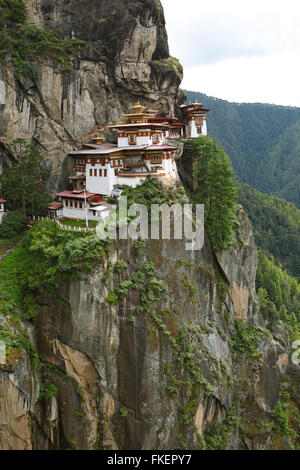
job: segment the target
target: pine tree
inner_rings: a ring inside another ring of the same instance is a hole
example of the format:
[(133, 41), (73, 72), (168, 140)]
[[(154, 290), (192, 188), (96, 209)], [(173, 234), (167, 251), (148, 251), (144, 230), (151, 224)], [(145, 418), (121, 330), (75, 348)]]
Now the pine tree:
[(48, 172), (43, 163), (43, 159), (37, 146), (22, 139), (16, 139), (13, 143), (14, 153), (18, 160), (13, 164), (11, 168), (7, 168), (2, 180), (2, 190), (12, 209), (21, 209), (24, 219), (30, 212), (33, 216), (36, 208), (41, 209), (41, 203), (46, 207), (50, 199), (49, 194), (43, 183), (48, 176)]
[(215, 140), (206, 136), (201, 136), (192, 142), (192, 150), (193, 156), (196, 160), (195, 175), (197, 180), (198, 186), (196, 190), (196, 201), (205, 205), (205, 216), (206, 230), (212, 241), (215, 250), (219, 252), (225, 250), (228, 246), (232, 237), (233, 229), (236, 217), (237, 184), (234, 178), (234, 173), (231, 168), (229, 159), (224, 150), (218, 146)]

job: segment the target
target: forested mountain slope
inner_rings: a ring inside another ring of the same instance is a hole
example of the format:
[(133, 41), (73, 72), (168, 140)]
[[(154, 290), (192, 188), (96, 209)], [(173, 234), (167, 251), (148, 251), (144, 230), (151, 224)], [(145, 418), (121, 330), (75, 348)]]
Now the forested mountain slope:
[(230, 157), (234, 168), (241, 182), (245, 182), (265, 193), (285, 198), (300, 208), (300, 108), (270, 105), (268, 104), (234, 103), (207, 96), (201, 93), (187, 91), (187, 101), (193, 101), (198, 100), (212, 110), (208, 115), (208, 128), (211, 135), (217, 138)]
[(274, 256), (276, 262), (282, 264), (292, 276), (300, 277), (300, 210), (296, 208), (293, 204), (279, 198), (265, 195), (245, 184), (240, 184), (239, 200), (249, 217), (254, 227), (256, 245), (270, 255)]

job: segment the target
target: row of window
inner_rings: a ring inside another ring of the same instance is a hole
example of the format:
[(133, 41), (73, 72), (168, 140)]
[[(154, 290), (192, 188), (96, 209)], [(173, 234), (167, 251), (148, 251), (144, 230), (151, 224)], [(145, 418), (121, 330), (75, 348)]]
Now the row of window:
[(122, 166), (122, 161), (120, 160), (112, 160), (111, 162), (111, 166), (114, 167)]
[(85, 206), (83, 206), (83, 202), (79, 201), (66, 200), (65, 202), (65, 206), (67, 207), (74, 208), (72, 207), (81, 209)]
[(162, 162), (162, 158), (161, 154), (152, 154), (151, 153), (150, 158), (151, 163), (160, 163)]
[(101, 176), (106, 177), (107, 177), (107, 169), (101, 170), (103, 169), (90, 169), (90, 177), (98, 177), (96, 176), (103, 177)]
[[(129, 145), (136, 145), (137, 141), (137, 136), (134, 134), (129, 134), (128, 137), (128, 141)], [(152, 140), (153, 144), (158, 144), (160, 141), (160, 135), (158, 134), (153, 134), (152, 136)]]

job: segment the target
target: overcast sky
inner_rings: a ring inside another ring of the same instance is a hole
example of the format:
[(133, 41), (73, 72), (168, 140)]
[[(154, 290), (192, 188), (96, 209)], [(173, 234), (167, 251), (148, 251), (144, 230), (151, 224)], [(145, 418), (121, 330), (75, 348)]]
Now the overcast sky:
[(185, 74), (182, 88), (205, 93), (212, 96), (238, 102), (261, 102), (296, 106), (300, 106), (300, 0), (161, 0), (164, 7), (171, 55), (179, 58), (184, 67)]

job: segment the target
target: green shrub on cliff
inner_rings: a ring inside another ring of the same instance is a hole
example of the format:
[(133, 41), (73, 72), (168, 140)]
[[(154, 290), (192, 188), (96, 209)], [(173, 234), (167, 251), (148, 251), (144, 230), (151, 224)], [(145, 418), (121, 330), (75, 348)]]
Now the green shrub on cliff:
[(10, 62), (15, 66), (18, 77), (34, 76), (35, 73), (33, 64), (38, 64), (43, 59), (51, 59), (55, 64), (60, 66), (67, 74), (72, 68), (72, 61), (80, 49), (86, 42), (74, 39), (63, 40), (58, 34), (51, 31), (46, 31), (33, 25), (26, 25), (26, 7), (23, 0), (14, 0), (11, 2), (2, 2), (0, 5), (1, 18), (0, 23), (0, 61)]
[(22, 233), (22, 232), (25, 228), (25, 223), (24, 218), (20, 212), (18, 211), (14, 211), (9, 213), (4, 217), (2, 222), (0, 226), (0, 237), (6, 238), (10, 238), (13, 237), (18, 234)]
[(77, 278), (80, 272), (89, 272), (98, 264), (103, 262), (110, 242), (99, 240), (95, 232), (81, 233), (63, 230), (49, 219), (45, 219), (34, 226), (32, 230), (26, 235), (25, 246), (32, 255), (37, 255), (40, 259), (48, 262), (50, 266), (45, 272), (43, 281), (47, 284), (48, 281), (52, 281), (55, 277), (66, 276), (69, 278)]
[(26, 19), (26, 5), (23, 0), (13, 0), (9, 8), (8, 18), (15, 23), (24, 24)]
[(88, 272), (103, 263), (108, 252), (109, 242), (99, 240), (94, 232), (82, 233), (62, 230), (49, 219), (45, 219), (33, 227), (31, 231), (27, 232), (24, 244), (16, 249), (0, 262), (0, 313), (21, 315), (29, 321), (34, 317), (39, 307), (38, 300), (39, 295), (45, 295), (49, 293), (56, 293), (61, 280), (77, 279), (82, 272)]
[(289, 422), (289, 418), (287, 410), (288, 408), (288, 404), (289, 394), (285, 392), (281, 392), (278, 400), (276, 404), (272, 413), (272, 417), (274, 418), (274, 429), (278, 434), (289, 437), (290, 433)]
[(225, 250), (229, 245), (232, 238), (233, 230), (236, 220), (237, 185), (234, 177), (234, 173), (231, 168), (229, 159), (224, 150), (218, 146), (217, 142), (210, 137), (205, 136), (201, 136), (191, 142), (185, 144), (187, 150), (191, 152), (196, 163), (194, 170), (194, 176), (197, 182), (197, 186), (192, 197), (196, 203), (204, 204), (205, 208), (205, 228), (213, 244), (214, 249), (218, 252)]
[(280, 319), (284, 322), (291, 328), (293, 335), (296, 340), (300, 332), (300, 285), (299, 280), (289, 275), (285, 269), (281, 266), (276, 265), (273, 257), (269, 257), (263, 252), (259, 250), (259, 259), (256, 281), (256, 285), (261, 304), (264, 317), (271, 322)]

